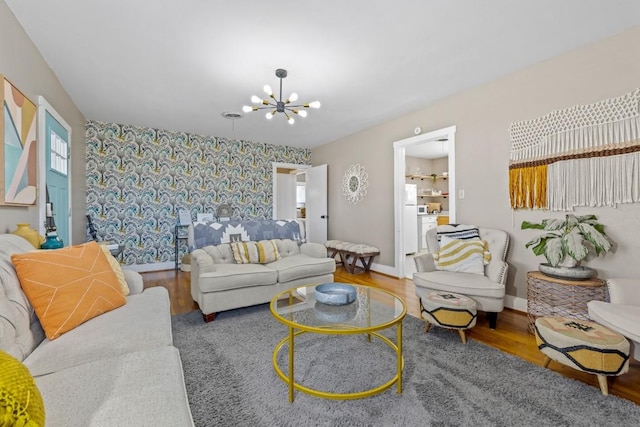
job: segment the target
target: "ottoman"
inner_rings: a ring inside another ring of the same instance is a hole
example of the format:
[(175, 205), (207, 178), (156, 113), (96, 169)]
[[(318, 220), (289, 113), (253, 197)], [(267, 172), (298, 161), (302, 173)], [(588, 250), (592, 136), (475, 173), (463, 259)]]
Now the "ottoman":
[(620, 375), (628, 371), (630, 345), (624, 336), (597, 323), (590, 321), (579, 320), (563, 317), (542, 317), (535, 320), (535, 333), (537, 346), (545, 356), (544, 367), (548, 366), (549, 362), (553, 360), (578, 370), (594, 374), (597, 376), (602, 395), (608, 395), (607, 376), (615, 376)]
[(432, 324), (445, 328), (458, 330), (462, 343), (466, 345), (466, 338), (465, 331), (476, 324), (477, 313), (475, 301), (463, 295), (441, 291), (431, 291), (425, 297), (421, 297), (420, 302), (422, 317), (426, 322), (425, 332), (428, 332), (431, 325)]

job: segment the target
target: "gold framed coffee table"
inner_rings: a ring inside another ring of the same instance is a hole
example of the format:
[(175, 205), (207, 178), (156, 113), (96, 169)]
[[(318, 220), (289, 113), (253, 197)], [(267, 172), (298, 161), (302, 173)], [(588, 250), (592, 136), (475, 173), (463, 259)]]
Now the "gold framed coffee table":
[[(402, 322), (406, 315), (406, 305), (401, 299), (390, 292), (381, 289), (363, 285), (348, 284), (356, 289), (356, 300), (350, 304), (333, 306), (316, 301), (315, 294), (316, 285), (293, 288), (279, 293), (271, 300), (270, 311), (277, 320), (288, 327), (288, 335), (276, 345), (273, 354), (273, 365), (276, 373), (288, 386), (290, 403), (294, 401), (294, 389), (314, 396), (332, 399), (356, 399), (372, 396), (390, 388), (393, 384), (397, 384), (397, 393), (402, 394), (402, 373), (404, 362), (402, 354)], [(396, 354), (396, 374), (387, 382), (371, 389), (353, 393), (338, 393), (316, 390), (295, 382), (294, 375), (295, 337), (304, 333), (332, 335), (349, 335), (366, 334), (369, 342), (372, 335), (394, 350)], [(288, 360), (289, 371), (286, 375), (278, 366), (277, 357), (282, 348), (288, 343)], [(376, 331), (397, 326), (396, 343)]]

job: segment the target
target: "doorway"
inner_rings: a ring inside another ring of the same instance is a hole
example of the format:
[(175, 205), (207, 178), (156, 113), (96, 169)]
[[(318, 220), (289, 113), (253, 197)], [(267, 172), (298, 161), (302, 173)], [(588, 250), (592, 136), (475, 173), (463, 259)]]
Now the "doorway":
[[(327, 239), (328, 228), (327, 179), (327, 165), (321, 165), (313, 167), (309, 165), (301, 165), (273, 162), (273, 219), (290, 219), (297, 218), (304, 223), (306, 241), (324, 244)], [(303, 205), (298, 205), (299, 199), (296, 195), (303, 193), (298, 189), (300, 185), (304, 186), (305, 199)]]
[[(405, 183), (408, 175), (421, 175), (407, 169), (406, 160), (407, 153), (422, 151), (430, 147), (440, 148), (440, 143), (447, 141), (447, 169), (448, 195), (447, 199), (449, 216), (449, 223), (456, 223), (455, 172), (455, 137), (456, 127), (452, 126), (394, 142), (394, 192), (395, 256), (396, 274), (399, 279), (407, 276), (405, 246), (405, 231), (406, 227), (404, 218), (405, 206)], [(433, 171), (419, 171), (430, 177)]]

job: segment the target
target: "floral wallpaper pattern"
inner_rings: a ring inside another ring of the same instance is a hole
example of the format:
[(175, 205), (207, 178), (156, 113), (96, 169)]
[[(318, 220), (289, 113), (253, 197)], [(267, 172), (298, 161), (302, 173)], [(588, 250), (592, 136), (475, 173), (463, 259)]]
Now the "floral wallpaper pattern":
[[(87, 153), (87, 210), (97, 230), (99, 240), (112, 242), (124, 245), (122, 260), (123, 264), (143, 264), (174, 261), (173, 233), (179, 209), (188, 209), (195, 220), (196, 213), (215, 213), (218, 205), (229, 204), (233, 209), (232, 219), (272, 219), (272, 162), (310, 164), (310, 150), (306, 149), (178, 132), (93, 121), (86, 123)], [(187, 250), (183, 244), (181, 255)]]

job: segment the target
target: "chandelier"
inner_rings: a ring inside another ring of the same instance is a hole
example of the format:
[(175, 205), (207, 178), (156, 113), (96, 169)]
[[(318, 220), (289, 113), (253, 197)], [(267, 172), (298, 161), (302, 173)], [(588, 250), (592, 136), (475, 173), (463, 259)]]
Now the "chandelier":
[(270, 120), (277, 113), (283, 113), (289, 124), (294, 125), (295, 119), (291, 116), (294, 114), (303, 117), (307, 116), (306, 108), (320, 108), (321, 105), (319, 101), (316, 101), (304, 104), (291, 104), (297, 100), (299, 95), (292, 93), (287, 99), (283, 100), (282, 93), (282, 80), (287, 77), (287, 71), (284, 69), (277, 69), (275, 74), (280, 80), (280, 85), (279, 98), (276, 99), (270, 86), (266, 84), (263, 88), (264, 92), (269, 96), (269, 99), (262, 99), (255, 95), (251, 97), (251, 102), (259, 106), (243, 106), (243, 111), (246, 113), (259, 110), (269, 110), (266, 114), (266, 118)]

